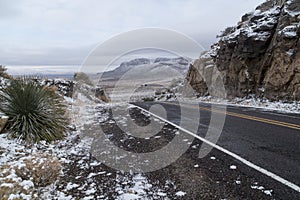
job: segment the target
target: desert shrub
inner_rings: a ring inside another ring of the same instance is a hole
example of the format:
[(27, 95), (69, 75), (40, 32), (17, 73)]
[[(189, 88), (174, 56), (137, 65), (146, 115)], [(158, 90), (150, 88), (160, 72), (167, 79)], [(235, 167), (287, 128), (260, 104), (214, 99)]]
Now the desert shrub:
[(15, 167), (15, 169), (16, 175), (24, 180), (31, 180), (34, 184), (35, 186), (40, 187), (44, 187), (53, 183), (58, 179), (59, 174), (62, 167), (59, 161), (55, 158), (48, 154), (35, 154), (31, 156), (31, 157), (23, 159), (21, 167)]
[(6, 164), (0, 165), (0, 199), (3, 200), (14, 199), (12, 200), (31, 199), (42, 199), (39, 196), (39, 188), (47, 186), (54, 183), (58, 179), (60, 172), (62, 168), (61, 164), (58, 159), (48, 154), (33, 154), (29, 156), (24, 158), (20, 158), (16, 164)]
[(8, 122), (6, 126), (11, 135), (12, 136), (19, 139), (24, 140), (29, 143), (36, 142), (43, 140), (50, 141), (58, 139), (62, 137), (67, 125), (67, 120), (64, 115), (66, 111), (66, 107), (63, 103), (62, 98), (52, 90), (45, 87), (41, 86), (34, 82), (27, 79), (19, 79), (17, 80), (12, 80), (8, 87), (1, 89), (0, 98), (0, 111), (9, 117)]
[[(20, 200), (25, 199), (24, 197), (26, 196), (28, 200), (28, 198), (32, 199), (36, 199), (34, 194), (34, 185), (29, 184), (27, 184), (31, 182), (27, 181), (23, 182), (22, 180), (15, 175), (13, 167), (10, 165), (5, 164), (0, 166), (0, 194), (0, 199), (3, 200), (9, 200), (7, 199), (16, 200)], [(21, 183), (27, 183), (25, 188), (23, 184)]]
[(90, 78), (86, 73), (82, 72), (78, 72), (74, 74), (74, 80), (77, 82), (86, 84), (92, 86), (94, 85), (92, 81), (91, 82)]

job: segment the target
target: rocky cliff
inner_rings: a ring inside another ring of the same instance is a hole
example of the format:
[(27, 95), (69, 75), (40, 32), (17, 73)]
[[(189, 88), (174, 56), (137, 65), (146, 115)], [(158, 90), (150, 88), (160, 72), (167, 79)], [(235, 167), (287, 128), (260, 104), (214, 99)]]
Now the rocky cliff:
[(220, 72), (227, 94), (227, 98), (236, 97), (242, 97), (254, 94), (259, 97), (265, 97), (272, 100), (284, 99), (291, 100), (300, 100), (300, 0), (268, 0), (257, 7), (253, 12), (245, 14), (241, 19), (236, 26), (227, 28), (220, 36), (219, 42), (213, 45), (211, 50), (202, 55), (191, 65), (186, 80), (201, 95), (209, 94), (212, 95), (212, 90), (211, 81), (214, 77), (216, 72)]

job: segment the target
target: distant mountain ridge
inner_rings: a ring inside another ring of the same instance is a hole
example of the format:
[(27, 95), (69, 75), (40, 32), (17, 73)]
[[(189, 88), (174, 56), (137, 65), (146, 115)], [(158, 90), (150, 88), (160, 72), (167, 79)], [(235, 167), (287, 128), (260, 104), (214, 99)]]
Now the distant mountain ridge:
[(147, 72), (149, 76), (159, 76), (164, 75), (169, 72), (170, 74), (170, 69), (176, 70), (176, 72), (182, 75), (186, 74), (188, 70), (189, 64), (192, 60), (188, 58), (180, 57), (172, 58), (164, 57), (161, 57), (153, 59), (143, 58), (139, 58), (124, 62), (121, 63), (118, 67), (113, 70), (101, 73), (100, 72), (102, 78), (113, 78), (117, 79), (121, 77), (129, 71), (137, 76), (141, 75), (141, 77), (143, 75), (138, 73), (140, 73)]

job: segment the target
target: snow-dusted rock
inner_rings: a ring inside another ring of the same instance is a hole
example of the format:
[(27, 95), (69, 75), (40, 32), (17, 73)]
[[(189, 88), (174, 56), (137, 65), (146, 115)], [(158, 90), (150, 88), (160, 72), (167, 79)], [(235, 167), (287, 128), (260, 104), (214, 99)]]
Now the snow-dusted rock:
[[(206, 81), (208, 74), (214, 74), (214, 70), (212, 73), (208, 70), (217, 69), (221, 72), (228, 97), (243, 97), (255, 94), (261, 97), (266, 97), (272, 100), (286, 99), (291, 100), (300, 100), (300, 37), (300, 1), (296, 0), (267, 0), (256, 8), (253, 12), (245, 14), (236, 26), (227, 28), (220, 36), (220, 40), (217, 44), (213, 45), (211, 50), (207, 53), (211, 58), (204, 57), (203, 55), (191, 65), (188, 73), (187, 80), (199, 94), (208, 94), (215, 96), (209, 91), (210, 83)], [(204, 72), (202, 77), (195, 73), (195, 68)]]

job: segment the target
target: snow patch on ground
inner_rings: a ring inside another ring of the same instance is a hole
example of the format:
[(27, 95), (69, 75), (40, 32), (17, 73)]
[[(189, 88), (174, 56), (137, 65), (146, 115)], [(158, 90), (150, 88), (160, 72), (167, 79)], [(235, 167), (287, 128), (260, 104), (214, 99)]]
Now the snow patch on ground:
[(238, 168), (234, 165), (232, 165), (231, 164), (230, 169), (235, 170)]
[(182, 191), (178, 191), (177, 193), (176, 191), (176, 196), (182, 197), (186, 195), (186, 193)]
[[(143, 199), (159, 199), (161, 198), (168, 199), (167, 194), (164, 190), (156, 187), (152, 184), (149, 181), (144, 175), (140, 174), (136, 174), (131, 177), (120, 175), (118, 175), (116, 179), (118, 183), (116, 186), (116, 192), (120, 195), (116, 198), (119, 200), (124, 200)], [(175, 184), (171, 182), (170, 181), (170, 184), (167, 180), (166, 185), (171, 184)]]
[(253, 185), (252, 184), (251, 188), (254, 189), (262, 191), (263, 193), (269, 196), (273, 196), (272, 195), (273, 190), (269, 189), (265, 189), (265, 187), (261, 186), (260, 187), (257, 183)]

